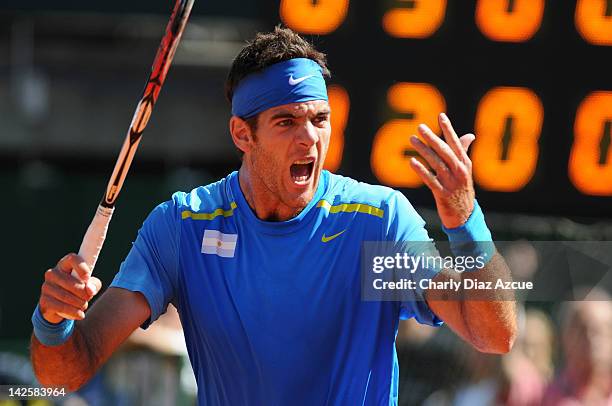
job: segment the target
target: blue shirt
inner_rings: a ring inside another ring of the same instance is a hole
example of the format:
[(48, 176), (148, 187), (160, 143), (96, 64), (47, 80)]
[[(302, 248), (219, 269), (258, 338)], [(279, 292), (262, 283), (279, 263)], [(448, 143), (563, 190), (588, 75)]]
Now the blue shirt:
[[(151, 316), (144, 328), (164, 313), (168, 303), (173, 303), (179, 311), (189, 354), (198, 385), (198, 404), (203, 405), (396, 405), (399, 368), (394, 344), (399, 319), (413, 317), (421, 323), (436, 325), (442, 324), (423, 301), (401, 302), (361, 301), (360, 254), (362, 241), (430, 241), (422, 219), (402, 194), (387, 187), (370, 185), (323, 171), (314, 198), (298, 216), (283, 222), (268, 222), (258, 219), (248, 205), (240, 188), (237, 171), (217, 182), (186, 193), (176, 192), (171, 200), (156, 207), (145, 221), (131, 250), (111, 285), (142, 293), (150, 304)], [(413, 274), (430, 279), (436, 271), (426, 271)]]

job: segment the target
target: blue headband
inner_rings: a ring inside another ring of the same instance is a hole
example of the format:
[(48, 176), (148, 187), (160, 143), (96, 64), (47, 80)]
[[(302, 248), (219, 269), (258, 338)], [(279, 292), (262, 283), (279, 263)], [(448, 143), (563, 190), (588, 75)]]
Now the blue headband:
[(305, 58), (295, 58), (269, 66), (260, 72), (251, 74), (242, 80), (234, 92), (232, 100), (232, 114), (244, 118), (250, 118), (261, 112), (273, 107), (291, 103), (318, 100), (328, 100), (326, 85), (322, 73), (322, 69), (315, 61)]

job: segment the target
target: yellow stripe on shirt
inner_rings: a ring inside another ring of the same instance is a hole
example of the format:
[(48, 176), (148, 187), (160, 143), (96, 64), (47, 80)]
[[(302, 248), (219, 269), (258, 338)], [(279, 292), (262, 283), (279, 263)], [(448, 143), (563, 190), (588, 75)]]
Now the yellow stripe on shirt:
[(223, 210), (221, 207), (209, 213), (195, 213), (191, 211), (184, 211), (180, 214), (183, 220), (189, 218), (196, 220), (212, 220), (219, 216), (228, 217), (232, 216), (234, 210), (237, 206), (235, 202), (230, 202), (230, 210)]
[(343, 212), (349, 213), (353, 212), (357, 212), (372, 215), (378, 217), (383, 218), (384, 214), (384, 210), (370, 205), (359, 203), (344, 203), (337, 205), (332, 205), (325, 200), (322, 200), (317, 203), (317, 207), (326, 209), (332, 214)]

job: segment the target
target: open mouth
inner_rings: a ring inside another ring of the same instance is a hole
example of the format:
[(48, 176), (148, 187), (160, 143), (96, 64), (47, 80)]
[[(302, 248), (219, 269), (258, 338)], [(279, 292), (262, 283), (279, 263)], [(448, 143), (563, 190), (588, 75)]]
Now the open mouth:
[(309, 181), (312, 175), (314, 166), (314, 158), (308, 158), (306, 159), (298, 160), (293, 163), (290, 168), (291, 177), (294, 182), (299, 184), (303, 184)]

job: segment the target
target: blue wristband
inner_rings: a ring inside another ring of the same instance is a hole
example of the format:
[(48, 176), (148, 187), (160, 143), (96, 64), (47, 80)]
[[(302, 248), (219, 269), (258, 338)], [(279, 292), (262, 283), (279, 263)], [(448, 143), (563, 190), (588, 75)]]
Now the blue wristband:
[(37, 306), (32, 316), (32, 321), (34, 334), (41, 343), (47, 346), (57, 346), (66, 342), (70, 337), (74, 329), (74, 321), (72, 320), (65, 319), (61, 322), (56, 324), (48, 322), (43, 316), (38, 305)]
[(461, 256), (482, 257), (485, 264), (489, 262), (495, 252), (495, 247), (493, 242), (491, 233), (486, 224), (483, 213), (477, 201), (475, 199), (473, 211), (467, 221), (462, 225), (458, 227), (450, 229), (443, 226), (443, 231), (447, 234), (450, 244), (451, 251), (457, 256)]

